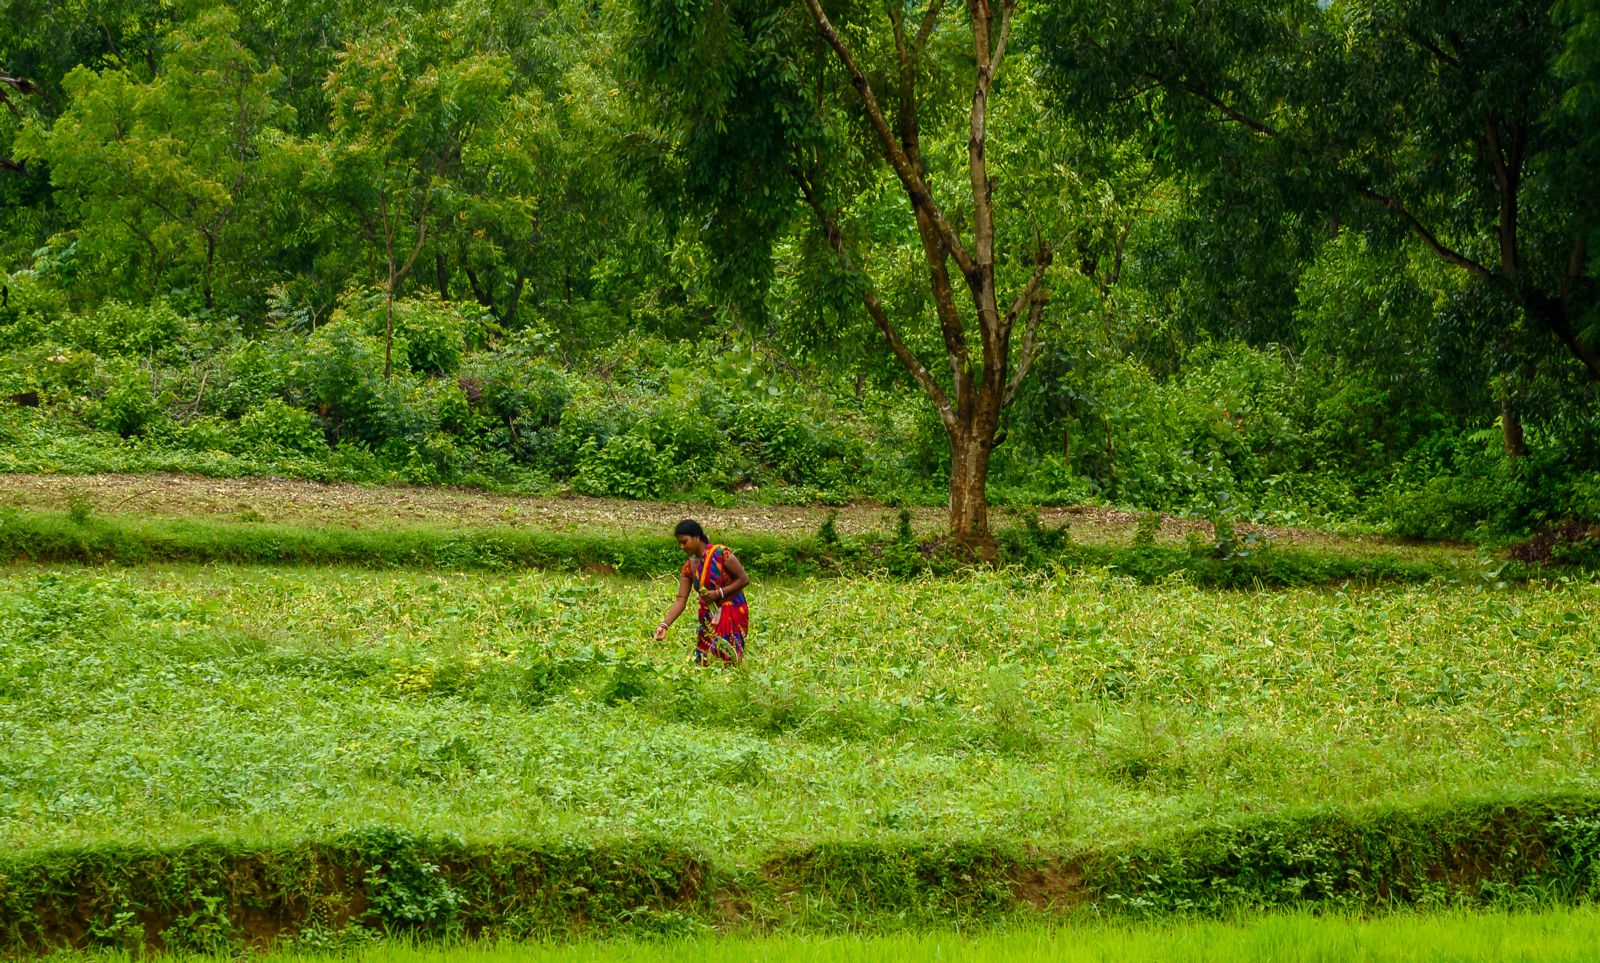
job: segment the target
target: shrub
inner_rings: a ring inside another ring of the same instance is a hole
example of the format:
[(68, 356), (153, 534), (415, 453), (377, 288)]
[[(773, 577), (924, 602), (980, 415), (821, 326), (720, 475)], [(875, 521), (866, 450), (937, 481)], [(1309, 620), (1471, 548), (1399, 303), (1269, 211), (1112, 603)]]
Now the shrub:
[(438, 426), (426, 398), (409, 378), (397, 374), (387, 381), (383, 377), (384, 346), (380, 340), (363, 333), (348, 322), (331, 322), (307, 340), (304, 356), (292, 366), (294, 387), (323, 419), (329, 436), (336, 441), (350, 437), (377, 447), (398, 442), (406, 446), (414, 445)]
[(574, 482), (577, 489), (588, 494), (644, 499), (657, 497), (672, 484), (675, 467), (669, 452), (662, 451), (648, 438), (636, 433), (613, 436), (603, 447), (592, 439), (585, 443), (579, 457), (578, 470)]
[[(479, 420), (468, 419), (469, 430), (477, 433), (483, 442), (506, 452), (519, 460), (535, 461), (548, 454), (549, 436), (560, 424), (573, 394), (565, 372), (532, 356), (523, 345), (517, 344), (508, 349), (482, 358), (469, 366), (459, 382), (472, 411), (482, 414)], [(574, 444), (565, 465), (569, 472), (575, 467), (576, 448)]]
[[(482, 311), (439, 299), (436, 295), (420, 293), (393, 302), (393, 365), (426, 374), (450, 374), (458, 369), (469, 344), (482, 345), (490, 322)], [(330, 323), (349, 319), (381, 343), (388, 323), (388, 311), (383, 294), (375, 289), (360, 289), (346, 294)]]
[(297, 337), (291, 342), (266, 343), (258, 341), (243, 341), (232, 346), (219, 360), (217, 379), (206, 396), (207, 408), (226, 417), (237, 418), (274, 396), (283, 397), (290, 389), (291, 358), (305, 342)]
[(243, 445), (260, 452), (286, 451), (309, 453), (325, 447), (325, 442), (310, 412), (291, 407), (278, 398), (268, 398), (257, 407), (246, 412), (238, 421), (238, 435)]
[[(666, 452), (680, 467), (687, 479), (692, 476), (704, 479), (716, 474), (727, 448), (727, 438), (708, 414), (696, 407), (670, 401), (658, 405), (641, 420), (637, 430), (661, 451)], [(713, 485), (719, 479), (709, 478)]]
[(179, 313), (167, 302), (158, 300), (144, 305), (131, 305), (117, 301), (105, 302), (92, 311), (75, 317), (73, 327), (78, 334), (77, 343), (100, 354), (118, 354), (147, 359), (155, 354), (174, 361), (183, 357), (191, 322)]
[(157, 397), (150, 372), (139, 365), (128, 361), (114, 361), (106, 365), (100, 373), (99, 398), (90, 404), (85, 416), (90, 424), (126, 437), (142, 434), (155, 421), (164, 415), (163, 400)]
[(803, 484), (816, 478), (822, 460), (817, 433), (800, 412), (790, 407), (770, 402), (759, 402), (739, 407), (728, 432), (736, 444), (750, 446), (760, 459), (785, 479), (795, 484)]
[(233, 452), (242, 448), (236, 424), (213, 416), (204, 415), (184, 422), (168, 422), (165, 431), (152, 432), (152, 437), (166, 446), (200, 452), (214, 451)]

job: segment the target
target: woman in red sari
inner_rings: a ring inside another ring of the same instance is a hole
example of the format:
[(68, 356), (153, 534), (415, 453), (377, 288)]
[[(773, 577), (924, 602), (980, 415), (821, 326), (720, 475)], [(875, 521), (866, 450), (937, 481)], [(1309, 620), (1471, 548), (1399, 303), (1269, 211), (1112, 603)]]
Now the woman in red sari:
[(656, 641), (664, 640), (670, 627), (686, 607), (691, 589), (698, 592), (699, 604), (695, 662), (703, 665), (714, 661), (723, 665), (737, 664), (743, 660), (745, 638), (749, 624), (749, 610), (743, 591), (750, 581), (741, 563), (726, 546), (713, 544), (697, 521), (686, 519), (676, 526), (674, 534), (682, 550), (689, 556), (681, 570), (677, 599), (655, 631)]

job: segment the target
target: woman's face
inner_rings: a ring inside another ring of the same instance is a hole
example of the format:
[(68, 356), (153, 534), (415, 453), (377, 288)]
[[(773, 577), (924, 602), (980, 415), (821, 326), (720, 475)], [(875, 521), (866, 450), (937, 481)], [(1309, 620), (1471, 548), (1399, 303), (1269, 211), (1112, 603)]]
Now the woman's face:
[(688, 555), (698, 555), (703, 548), (702, 543), (696, 536), (679, 534), (676, 537), (681, 549)]

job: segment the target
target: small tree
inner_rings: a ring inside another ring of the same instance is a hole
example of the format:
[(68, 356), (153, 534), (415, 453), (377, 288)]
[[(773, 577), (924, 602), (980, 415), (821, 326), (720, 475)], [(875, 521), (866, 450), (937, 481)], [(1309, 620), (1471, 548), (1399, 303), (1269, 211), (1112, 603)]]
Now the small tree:
[(332, 106), (328, 138), (315, 141), (308, 176), (337, 219), (351, 218), (360, 236), (381, 249), (384, 266), (385, 313), (385, 379), (391, 376), (393, 361), (393, 301), (427, 243), (439, 200), (452, 192), (464, 142), (503, 107), (509, 82), (509, 65), (501, 58), (490, 56), (451, 57), (446, 50), (425, 50), (426, 35), (414, 41), (393, 23), (387, 31), (345, 46), (325, 86)]
[(261, 194), (267, 155), (293, 114), (272, 96), (280, 78), (274, 70), (262, 68), (236, 37), (237, 20), (230, 10), (219, 8), (202, 13), (193, 24), (172, 31), (154, 78), (143, 83), (127, 70), (75, 68), (64, 80), (70, 104), (49, 129), (36, 125), (24, 130), (20, 154), (46, 161), (63, 207), (80, 222), (86, 246), (111, 262), (133, 265), (144, 259), (146, 275), (161, 279), (175, 270), (196, 270), (205, 307), (214, 307), (216, 270), (222, 262), (245, 263), (245, 251), (259, 243), (259, 232), (244, 224), (267, 206)]

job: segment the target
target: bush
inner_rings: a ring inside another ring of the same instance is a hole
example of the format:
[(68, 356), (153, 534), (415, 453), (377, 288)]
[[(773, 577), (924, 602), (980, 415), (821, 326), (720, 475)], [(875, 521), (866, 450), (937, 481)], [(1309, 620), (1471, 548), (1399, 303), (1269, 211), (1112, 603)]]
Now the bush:
[(98, 390), (99, 398), (91, 403), (86, 413), (86, 419), (95, 426), (127, 438), (144, 433), (149, 426), (164, 415), (163, 399), (158, 398), (153, 387), (151, 372), (137, 364), (126, 361), (116, 361), (107, 364), (100, 373)]
[(142, 358), (157, 356), (169, 360), (179, 360), (185, 357), (191, 322), (163, 300), (137, 306), (109, 300), (87, 314), (70, 316), (69, 329), (73, 331), (75, 344), (102, 355), (113, 354)]
[[(519, 343), (505, 350), (484, 357), (469, 365), (460, 380), (460, 386), (474, 416), (468, 417), (463, 427), (466, 433), (475, 434), (483, 443), (506, 452), (519, 461), (548, 461), (549, 436), (560, 424), (573, 394), (567, 375), (559, 369), (534, 357)], [(569, 472), (575, 467), (576, 446), (572, 446), (565, 466)]]
[(669, 402), (658, 405), (641, 420), (637, 431), (679, 465), (686, 483), (693, 478), (713, 484), (726, 480), (717, 478), (727, 450), (727, 438), (708, 414), (698, 408)]
[(237, 418), (273, 397), (284, 398), (290, 390), (291, 357), (304, 347), (304, 341), (296, 336), (292, 342), (265, 343), (258, 341), (246, 341), (235, 344), (221, 357), (217, 365), (217, 378), (205, 399), (208, 409), (226, 417)]
[(317, 428), (311, 412), (291, 407), (278, 398), (268, 398), (257, 407), (246, 412), (238, 421), (238, 436), (242, 443), (249, 448), (262, 453), (271, 453), (280, 451), (310, 453), (326, 447), (322, 432)]
[[(458, 369), (469, 345), (482, 346), (493, 323), (482, 310), (444, 301), (432, 294), (419, 293), (393, 302), (393, 366), (406, 368), (417, 373), (436, 375), (453, 373)], [(388, 324), (388, 309), (383, 293), (373, 289), (359, 289), (346, 294), (330, 323), (350, 320), (381, 343)]]
[(804, 484), (817, 478), (822, 459), (819, 433), (800, 412), (791, 407), (772, 402), (758, 402), (738, 407), (729, 427), (729, 435), (736, 444), (750, 447), (761, 461), (768, 465), (780, 476), (791, 483)]
[(242, 448), (236, 423), (212, 416), (201, 416), (185, 422), (167, 422), (165, 431), (152, 432), (152, 437), (166, 447), (202, 452), (236, 452)]
[(593, 439), (586, 441), (579, 456), (578, 471), (573, 483), (579, 491), (593, 495), (646, 499), (657, 497), (673, 485), (675, 469), (670, 453), (660, 450), (649, 438), (636, 434), (624, 434), (613, 437), (602, 446)]
[(437, 428), (437, 420), (423, 395), (412, 380), (398, 373), (386, 381), (383, 376), (384, 347), (380, 340), (362, 332), (347, 321), (330, 322), (307, 340), (304, 356), (292, 366), (291, 384), (308, 406), (318, 412), (332, 441), (354, 438), (376, 447), (400, 442), (404, 449), (416, 444)]

